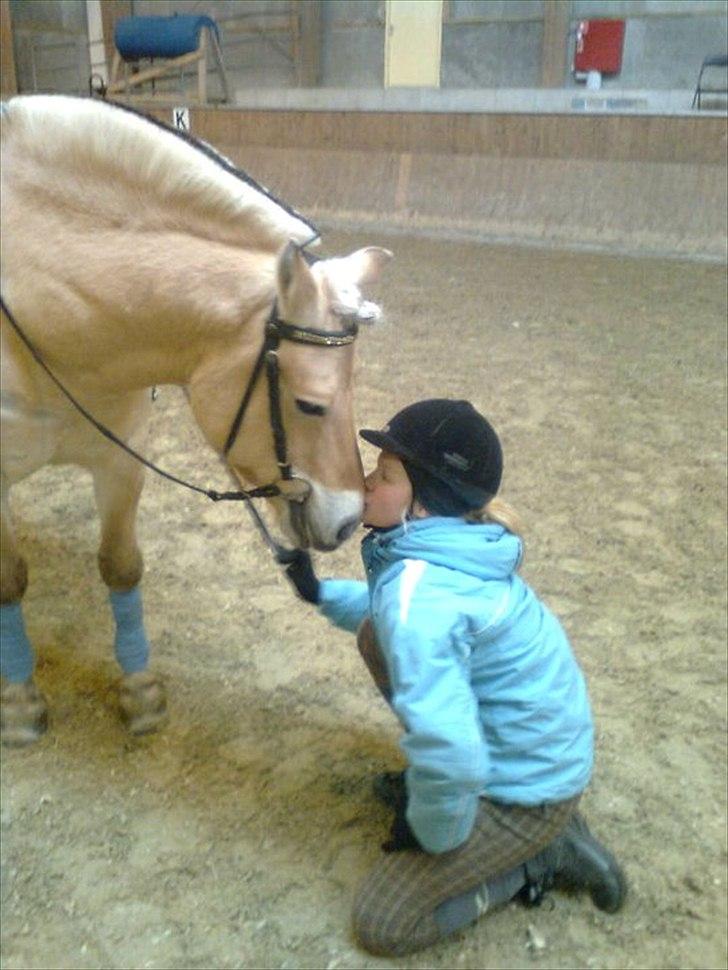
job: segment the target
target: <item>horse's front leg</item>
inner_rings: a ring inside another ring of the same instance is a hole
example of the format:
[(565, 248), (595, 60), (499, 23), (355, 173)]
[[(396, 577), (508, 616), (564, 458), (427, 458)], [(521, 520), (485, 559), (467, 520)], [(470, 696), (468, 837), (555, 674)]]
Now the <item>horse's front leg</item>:
[(4, 745), (13, 746), (27, 745), (37, 740), (47, 729), (48, 718), (46, 700), (33, 682), (34, 654), (26, 633), (21, 602), (27, 586), (27, 566), (17, 549), (9, 513), (6, 489), (3, 482), (0, 504), (0, 673), (2, 677), (0, 708), (0, 736)]
[(143, 485), (144, 476), (142, 466), (121, 451), (115, 451), (101, 464), (91, 469), (101, 526), (101, 541), (98, 556), (100, 573), (109, 590), (109, 596), (115, 623), (115, 655), (123, 673), (119, 696), (121, 715), (131, 733), (136, 735), (154, 732), (165, 722), (167, 715), (165, 691), (161, 680), (148, 669), (149, 645), (144, 627), (141, 589), (139, 584), (143, 573), (143, 559), (136, 540), (135, 527), (137, 507)]

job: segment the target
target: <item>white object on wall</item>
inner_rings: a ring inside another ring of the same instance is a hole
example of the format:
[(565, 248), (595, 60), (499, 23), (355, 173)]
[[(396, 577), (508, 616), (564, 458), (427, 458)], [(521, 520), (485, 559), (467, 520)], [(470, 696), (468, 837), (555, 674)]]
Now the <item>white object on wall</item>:
[(593, 91), (600, 90), (602, 85), (602, 76), (600, 71), (596, 70), (591, 70), (587, 72), (586, 83), (586, 88)]
[(172, 125), (177, 129), (189, 133), (190, 131), (190, 122), (189, 107), (174, 107), (172, 113)]

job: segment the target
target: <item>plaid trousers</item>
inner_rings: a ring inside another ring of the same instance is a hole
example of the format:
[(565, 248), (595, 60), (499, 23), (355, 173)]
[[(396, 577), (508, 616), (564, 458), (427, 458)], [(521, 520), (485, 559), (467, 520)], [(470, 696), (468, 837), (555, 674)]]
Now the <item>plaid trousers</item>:
[[(498, 803), (482, 797), (472, 833), (465, 843), (454, 850), (437, 855), (409, 850), (384, 855), (375, 865), (358, 891), (353, 908), (354, 932), (361, 945), (371, 953), (386, 956), (399, 956), (419, 950), (440, 940), (446, 934), (434, 916), (442, 904), (467, 892), (481, 889), (478, 898), (479, 916), (487, 911), (486, 882), (523, 864), (548, 845), (564, 828), (576, 809), (580, 796), (565, 801), (533, 806)], [(391, 694), (386, 669), (370, 622), (366, 619), (359, 631), (356, 643), (381, 693), (388, 699)]]
[[(434, 913), (444, 902), (481, 887), (491, 879), (531, 859), (564, 829), (579, 800), (578, 796), (570, 800), (538, 806), (524, 806), (496, 803), (482, 798), (473, 831), (466, 843), (452, 851), (436, 855), (410, 850), (385, 855), (378, 861), (365, 879), (356, 896), (353, 911), (354, 933), (364, 948), (377, 955), (400, 956), (431, 945), (446, 936)], [(487, 912), (487, 891), (483, 890), (480, 916)]]

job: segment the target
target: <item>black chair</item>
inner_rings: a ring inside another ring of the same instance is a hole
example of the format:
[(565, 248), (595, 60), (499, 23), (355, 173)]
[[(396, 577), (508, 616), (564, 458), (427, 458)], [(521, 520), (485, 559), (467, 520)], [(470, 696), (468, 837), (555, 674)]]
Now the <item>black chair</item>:
[[(706, 57), (703, 62), (700, 71), (692, 104), (692, 108), (701, 109), (701, 99), (704, 94), (712, 94), (726, 96), (728, 97), (728, 54), (723, 54)], [(706, 86), (703, 83), (703, 76), (707, 69), (722, 69), (724, 73), (721, 87), (715, 82)]]

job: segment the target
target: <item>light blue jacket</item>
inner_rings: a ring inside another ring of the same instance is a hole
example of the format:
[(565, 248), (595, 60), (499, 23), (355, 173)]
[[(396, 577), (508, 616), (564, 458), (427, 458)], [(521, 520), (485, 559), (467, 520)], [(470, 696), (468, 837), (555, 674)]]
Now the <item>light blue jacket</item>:
[(429, 517), (383, 532), (371, 532), (361, 543), (368, 581), (322, 580), (320, 609), (333, 623), (353, 633), (369, 615), (387, 666), (393, 691), (392, 706), (405, 730), (400, 744), (407, 758), (408, 822), (424, 849), (435, 854), (450, 850), (466, 841), (474, 825), (479, 795), (507, 803), (533, 805), (566, 799), (580, 793), (589, 782), (593, 759), (593, 726), (585, 681), (560, 623), (515, 572), (521, 557), (521, 540), (498, 525), (474, 523), (455, 517)]

